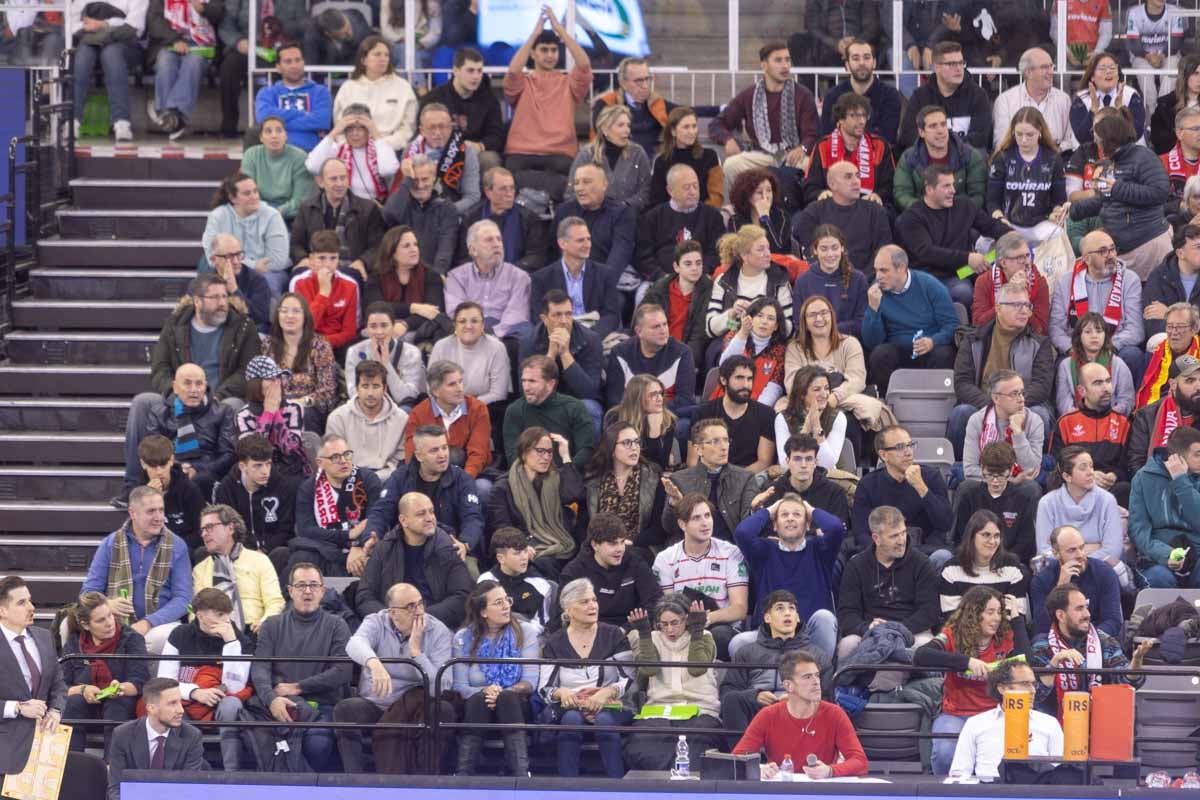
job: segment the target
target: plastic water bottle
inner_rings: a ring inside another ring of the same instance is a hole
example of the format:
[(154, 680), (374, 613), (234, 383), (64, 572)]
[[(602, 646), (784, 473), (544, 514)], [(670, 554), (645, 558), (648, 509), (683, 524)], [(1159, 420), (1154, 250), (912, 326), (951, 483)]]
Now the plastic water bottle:
[(913, 349), (911, 355), (911, 359), (916, 360), (918, 357), (915, 347), (917, 340), (924, 337), (924, 333), (923, 329), (917, 331), (913, 336)]
[(680, 735), (677, 743), (676, 752), (675, 767), (673, 771), (676, 778), (690, 778), (690, 763), (688, 743), (685, 735)]
[(791, 778), (794, 774), (794, 763), (790, 754), (785, 754), (779, 768), (779, 773), (782, 780), (791, 780)]

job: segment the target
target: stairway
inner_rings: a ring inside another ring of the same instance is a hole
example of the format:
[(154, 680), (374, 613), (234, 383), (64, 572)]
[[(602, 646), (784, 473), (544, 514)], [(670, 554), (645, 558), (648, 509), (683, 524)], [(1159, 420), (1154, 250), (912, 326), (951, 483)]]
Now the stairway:
[(236, 168), (240, 153), (124, 148), (80, 149), (77, 178), (71, 182), (75, 206), (58, 212), (59, 235), (41, 242), (38, 262), (29, 269), (30, 296), (14, 301), (14, 330), (7, 338), (9, 361), (0, 364), (0, 574), (21, 573), (29, 583), (43, 623), (76, 597), (94, 549), (103, 536), (120, 526), (127, 515), (107, 502), (122, 488), (124, 430), (130, 397), (149, 388), (150, 358), (161, 326), (195, 272), (208, 205), (220, 179)]

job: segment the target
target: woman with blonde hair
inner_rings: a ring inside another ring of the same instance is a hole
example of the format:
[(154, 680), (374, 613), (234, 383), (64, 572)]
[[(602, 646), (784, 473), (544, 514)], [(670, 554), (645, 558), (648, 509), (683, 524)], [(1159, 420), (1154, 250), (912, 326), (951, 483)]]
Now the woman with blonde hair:
[[(619, 666), (609, 664), (574, 667), (544, 664), (540, 673), (540, 699), (545, 706), (538, 715), (539, 722), (567, 725), (591, 724), (605, 726), (629, 725), (634, 715), (620, 704), (628, 683), (628, 676)], [(613, 662), (633, 660), (627, 636), (620, 627), (599, 621), (599, 606), (593, 585), (588, 578), (578, 578), (566, 583), (559, 595), (563, 627), (544, 640), (542, 655), (545, 659), (576, 660), (592, 659)], [(580, 773), (580, 757), (583, 735), (580, 731), (557, 731), (552, 735), (557, 744), (558, 774), (563, 777), (577, 777)], [(623, 778), (625, 770), (620, 733), (595, 733), (606, 777)]]
[(565, 193), (565, 200), (574, 200), (573, 184), (575, 171), (582, 164), (592, 164), (603, 169), (608, 179), (607, 196), (626, 203), (636, 211), (646, 206), (649, 195), (651, 168), (649, 158), (641, 146), (632, 140), (632, 112), (626, 105), (611, 105), (601, 110), (596, 119), (596, 136), (593, 141), (581, 147), (571, 166)]
[(679, 453), (675, 451), (675, 434), (678, 417), (666, 406), (664, 385), (657, 377), (646, 374), (639, 374), (630, 379), (625, 388), (621, 403), (608, 411), (604, 419), (605, 428), (616, 422), (623, 422), (638, 432), (641, 437), (641, 456), (664, 471), (673, 463), (679, 463)]
[(699, 140), (699, 126), (696, 111), (690, 107), (680, 106), (669, 112), (663, 131), (661, 146), (653, 161), (648, 207), (659, 205), (668, 201), (666, 174), (677, 162), (693, 167), (699, 180), (701, 202), (719, 209), (724, 203), (724, 174), (717, 155), (714, 151), (703, 146)]
[(1059, 233), (1066, 220), (1067, 198), (1064, 165), (1045, 119), (1035, 107), (1027, 106), (1017, 111), (991, 159), (986, 198), (987, 209), (993, 217), (1004, 221), (1033, 246)]
[(730, 267), (715, 280), (706, 316), (708, 331), (716, 340), (715, 345), (720, 349), (726, 332), (740, 328), (742, 318), (754, 299), (765, 296), (777, 299), (784, 316), (780, 322), (785, 335), (791, 335), (792, 289), (787, 270), (771, 261), (771, 246), (765, 229), (757, 225), (743, 225), (736, 233), (736, 256)]

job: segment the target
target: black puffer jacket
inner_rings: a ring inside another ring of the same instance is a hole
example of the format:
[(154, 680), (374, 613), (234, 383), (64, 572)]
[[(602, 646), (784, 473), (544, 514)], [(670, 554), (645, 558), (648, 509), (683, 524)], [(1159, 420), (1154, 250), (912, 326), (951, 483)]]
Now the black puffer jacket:
[(1099, 215), (1102, 227), (1113, 239), (1119, 253), (1127, 253), (1167, 231), (1168, 225), (1163, 213), (1163, 206), (1171, 195), (1168, 176), (1159, 158), (1149, 149), (1135, 142), (1120, 147), (1113, 156), (1113, 184), (1108, 197), (1098, 196), (1072, 204), (1070, 215), (1073, 220), (1083, 220)]

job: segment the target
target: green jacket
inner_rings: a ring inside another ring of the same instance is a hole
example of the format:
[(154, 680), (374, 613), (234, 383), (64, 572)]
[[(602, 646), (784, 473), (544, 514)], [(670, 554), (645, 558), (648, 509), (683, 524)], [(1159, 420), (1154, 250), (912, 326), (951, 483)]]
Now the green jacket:
[(595, 445), (595, 423), (583, 403), (574, 397), (555, 391), (542, 403), (536, 406), (530, 404), (522, 397), (511, 403), (506, 410), (503, 423), (503, 441), (508, 465), (517, 461), (517, 439), (524, 430), (537, 426), (562, 435), (568, 440), (573, 463), (580, 471), (589, 462)]
[[(966, 192), (979, 208), (984, 208), (988, 169), (986, 159), (982, 153), (952, 134), (949, 138), (949, 164), (955, 171), (955, 186), (959, 193)], [(901, 212), (923, 197), (924, 185), (923, 171), (930, 163), (928, 150), (921, 139), (903, 153), (897, 163), (893, 180), (893, 193), (895, 206)]]

